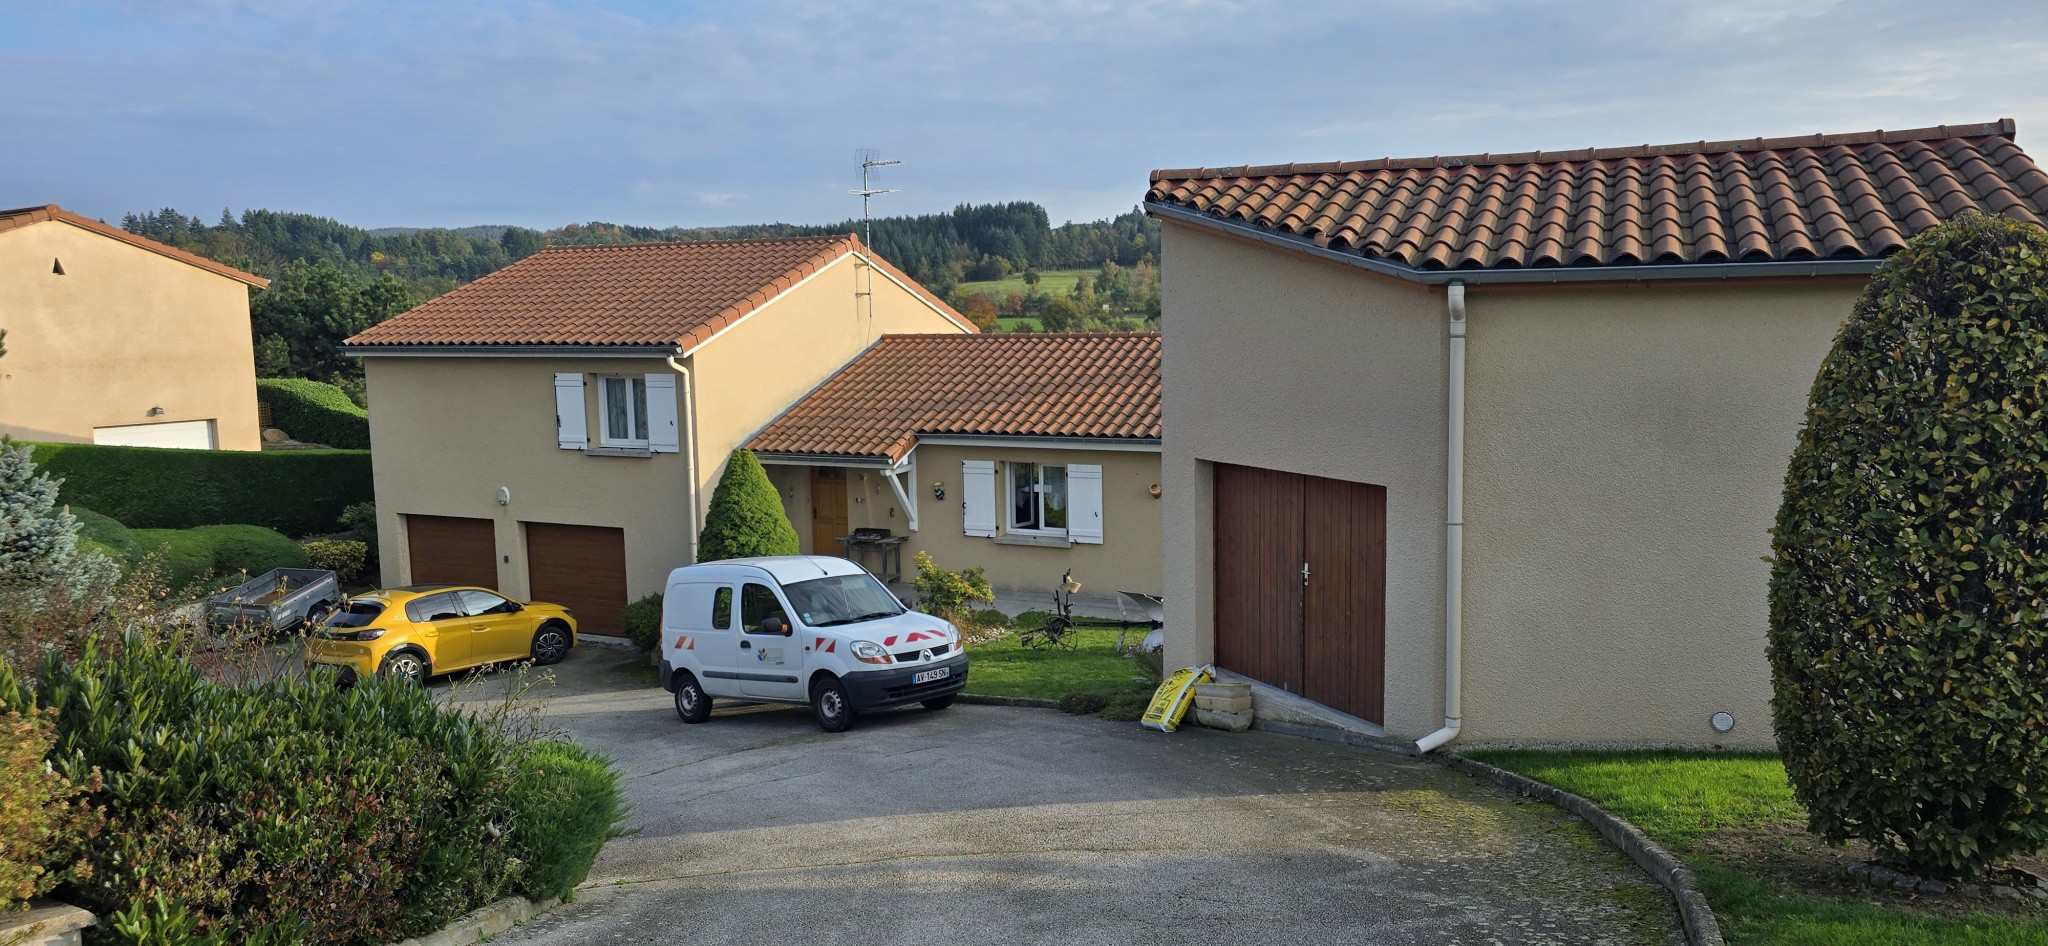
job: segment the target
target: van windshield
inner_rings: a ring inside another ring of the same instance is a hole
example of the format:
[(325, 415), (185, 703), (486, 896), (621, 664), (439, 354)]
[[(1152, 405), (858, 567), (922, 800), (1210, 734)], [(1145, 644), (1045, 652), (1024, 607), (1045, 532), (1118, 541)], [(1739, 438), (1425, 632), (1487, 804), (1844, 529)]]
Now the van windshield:
[(794, 610), (806, 626), (815, 627), (843, 625), (896, 616), (905, 610), (887, 589), (870, 575), (858, 574), (811, 579), (785, 585), (784, 590)]

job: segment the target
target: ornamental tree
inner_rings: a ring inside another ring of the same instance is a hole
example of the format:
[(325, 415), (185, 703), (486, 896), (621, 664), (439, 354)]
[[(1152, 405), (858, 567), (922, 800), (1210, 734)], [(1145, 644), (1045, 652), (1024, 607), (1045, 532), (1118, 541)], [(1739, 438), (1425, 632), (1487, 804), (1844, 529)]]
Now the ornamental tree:
[(734, 558), (799, 554), (799, 539), (784, 512), (780, 497), (757, 458), (749, 451), (735, 449), (713, 494), (699, 543), (698, 562), (706, 562)]
[(1925, 232), (1878, 269), (1822, 365), (1789, 469), (1774, 535), (1769, 638), (1774, 720), (1786, 768), (1814, 832), (1832, 843), (1865, 840), (1885, 862), (1926, 877), (1974, 876), (2002, 858), (2048, 846), (2048, 466), (2048, 233), (2004, 217), (1966, 216)]
[(0, 593), (16, 593), (38, 598), (47, 590), (60, 587), (69, 590), (103, 589), (117, 574), (118, 568), (107, 557), (79, 546), (79, 521), (56, 503), (60, 482), (38, 472), (29, 445), (0, 441)]

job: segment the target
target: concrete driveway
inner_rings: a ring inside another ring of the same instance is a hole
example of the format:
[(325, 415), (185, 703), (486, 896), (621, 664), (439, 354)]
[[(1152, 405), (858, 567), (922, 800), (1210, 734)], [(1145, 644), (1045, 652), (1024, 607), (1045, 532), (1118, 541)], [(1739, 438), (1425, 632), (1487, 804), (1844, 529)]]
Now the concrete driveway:
[[(1281, 736), (1191, 729), (1169, 735), (1057, 711), (959, 705), (936, 714), (918, 709), (871, 714), (845, 735), (822, 734), (801, 708), (731, 707), (698, 727), (680, 724), (650, 671), (619, 651), (581, 647), (532, 692), (549, 724), (613, 755), (625, 777), (636, 833), (609, 843), (576, 902), (496, 939), (494, 943), (1243, 944), (1657, 944), (1682, 942), (1664, 892), (1573, 818), (1428, 763)], [(472, 692), (446, 692), (449, 699), (482, 699), (511, 680), (506, 673)]]

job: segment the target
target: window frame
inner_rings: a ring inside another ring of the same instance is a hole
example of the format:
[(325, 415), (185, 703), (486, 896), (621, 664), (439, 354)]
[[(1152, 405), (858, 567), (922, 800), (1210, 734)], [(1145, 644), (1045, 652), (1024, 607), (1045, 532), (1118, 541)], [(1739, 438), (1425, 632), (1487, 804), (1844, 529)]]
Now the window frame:
[[(1007, 533), (1038, 536), (1065, 537), (1070, 533), (1066, 526), (1054, 527), (1042, 525), (1046, 519), (1044, 470), (1050, 467), (1061, 469), (1062, 494), (1066, 503), (1062, 511), (1071, 516), (1071, 498), (1066, 495), (1067, 463), (1042, 463), (1027, 461), (1005, 461), (1001, 483), (1004, 527)], [(1038, 524), (1028, 525), (1018, 523), (1015, 497), (1017, 469), (1024, 467), (1032, 468), (1033, 512)]]
[[(776, 589), (769, 582), (747, 581), (742, 583), (737, 596), (740, 610), (739, 625), (742, 632), (751, 635), (784, 636), (794, 631), (788, 605)], [(759, 629), (759, 624), (749, 625), (746, 612), (748, 597), (747, 590), (758, 586), (766, 593), (767, 599), (774, 603), (774, 612), (760, 616), (763, 623), (770, 617), (780, 617), (784, 626), (784, 632), (779, 634)]]
[[(651, 449), (651, 427), (647, 409), (649, 394), (645, 375), (598, 375), (598, 443), (601, 448)], [(622, 381), (626, 389), (624, 408), (628, 433), (642, 433), (650, 436), (620, 438), (613, 436), (609, 422), (611, 417), (610, 406), (612, 397), (609, 383), (612, 379)]]
[[(515, 614), (523, 610), (509, 597), (481, 589), (458, 589), (454, 593), (463, 610), (465, 617), (488, 617)], [(498, 599), (498, 603), (485, 610), (474, 610), (470, 599), (472, 595)]]
[(732, 630), (737, 591), (733, 585), (721, 585), (714, 588), (712, 604), (712, 628), (718, 630)]

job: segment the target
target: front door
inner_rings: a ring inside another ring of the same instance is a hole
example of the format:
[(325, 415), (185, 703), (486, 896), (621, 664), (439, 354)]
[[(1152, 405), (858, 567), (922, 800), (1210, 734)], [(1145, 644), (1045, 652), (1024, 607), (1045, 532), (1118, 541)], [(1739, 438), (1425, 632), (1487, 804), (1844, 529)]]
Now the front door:
[(813, 467), (811, 488), (812, 504), (812, 554), (835, 556), (845, 554), (839, 537), (848, 533), (848, 510), (846, 472), (842, 467)]
[[(741, 635), (738, 668), (743, 692), (750, 696), (772, 699), (791, 700), (806, 698), (802, 683), (803, 655), (796, 638), (789, 632), (789, 615), (775, 591), (765, 584), (748, 582), (741, 589)], [(766, 619), (778, 618), (786, 632), (772, 633), (763, 629)]]

